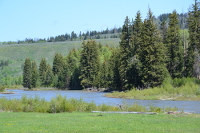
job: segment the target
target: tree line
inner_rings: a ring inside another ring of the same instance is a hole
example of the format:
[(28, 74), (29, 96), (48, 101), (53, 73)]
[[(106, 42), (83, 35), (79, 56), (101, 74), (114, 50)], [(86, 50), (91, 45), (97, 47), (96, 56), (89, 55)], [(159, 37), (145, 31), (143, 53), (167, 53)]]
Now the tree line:
[[(94, 31), (89, 31), (85, 32), (85, 33), (80, 31), (80, 33), (78, 34), (73, 31), (69, 34), (69, 33), (58, 35), (54, 37), (53, 36), (46, 38), (25, 38), (24, 40), (12, 41), (3, 42), (0, 44), (22, 44), (37, 43), (54, 42), (72, 41), (78, 40), (76, 41), (91, 39), (96, 39), (113, 38), (120, 38), (120, 35), (122, 31), (122, 27), (116, 28), (117, 27), (109, 29), (108, 28), (104, 30), (100, 31), (92, 30)], [(179, 27), (181, 27), (181, 29), (188, 29), (188, 25), (187, 21), (188, 17), (188, 13), (183, 13), (179, 14), (176, 15), (178, 15), (179, 23)], [(167, 23), (169, 23), (169, 17), (170, 13), (164, 13), (166, 14), (162, 14), (157, 17), (153, 16), (154, 21), (159, 25), (164, 21)]]
[(198, 1), (196, 0), (189, 11), (187, 20), (189, 36), (188, 41), (188, 45), (186, 46), (180, 35), (180, 22), (178, 18), (178, 13), (174, 10), (169, 16), (169, 21), (164, 20), (158, 25), (155, 21), (153, 14), (150, 9), (147, 15), (147, 19), (141, 20), (141, 13), (138, 11), (134, 20), (130, 22), (130, 20), (127, 16), (122, 27), (120, 46), (116, 47), (102, 46), (99, 42), (99, 44), (94, 40), (83, 41), (81, 50), (74, 49), (65, 57), (58, 53), (55, 55), (52, 67), (48, 64), (47, 64), (45, 59), (42, 59), (38, 70), (36, 63), (28, 58), (25, 61), (23, 73), (23, 87), (32, 88), (39, 86), (51, 86), (63, 89), (67, 88), (71, 89), (84, 88), (110, 88), (113, 90), (121, 90), (119, 91), (129, 90), (133, 88), (144, 89), (161, 85), (166, 78), (171, 78), (194, 77), (199, 78), (200, 73), (199, 68), (199, 60), (200, 44), (199, 40), (200, 36), (200, 14)]
[[(113, 28), (100, 31), (95, 31), (97, 30), (92, 31), (88, 31), (85, 33), (80, 31), (80, 33), (78, 34), (73, 31), (72, 30), (71, 34), (65, 33), (67, 34), (58, 35), (54, 37), (42, 38), (26, 38), (23, 40), (14, 41), (0, 42), (0, 44), (4, 44), (2, 45), (9, 44), (24, 44), (39, 43), (52, 42), (56, 42), (73, 41), (77, 41), (91, 39), (95, 39), (112, 38), (119, 38), (119, 34), (121, 33), (121, 27), (117, 28)], [(109, 35), (110, 34), (112, 35)]]

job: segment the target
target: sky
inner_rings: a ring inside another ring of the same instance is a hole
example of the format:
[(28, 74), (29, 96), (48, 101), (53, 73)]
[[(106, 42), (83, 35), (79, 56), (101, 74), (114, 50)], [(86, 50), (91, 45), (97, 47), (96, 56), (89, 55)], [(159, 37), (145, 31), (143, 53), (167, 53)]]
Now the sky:
[(117, 28), (122, 26), (126, 17), (127, 16), (134, 19), (137, 11), (140, 11), (142, 15), (142, 19), (146, 18), (149, 7), (153, 13), (156, 17), (164, 13), (170, 13), (175, 10), (179, 13), (188, 12), (189, 7), (194, 3), (194, 0), (0, 0), (0, 42), (7, 41), (12, 41), (23, 40), (26, 38), (46, 38), (63, 34), (68, 33), (69, 35), (73, 31), (78, 34), (81, 32), (93, 31), (94, 30), (101, 31), (106, 29), (106, 28), (110, 29), (115, 27)]

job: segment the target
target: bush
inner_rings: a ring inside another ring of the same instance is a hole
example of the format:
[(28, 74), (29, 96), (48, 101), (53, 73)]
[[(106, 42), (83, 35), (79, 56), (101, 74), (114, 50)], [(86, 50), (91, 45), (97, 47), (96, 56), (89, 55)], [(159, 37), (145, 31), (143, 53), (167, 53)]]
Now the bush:
[(86, 112), (90, 112), (96, 109), (97, 107), (95, 103), (93, 101), (92, 103), (88, 103), (85, 110)]
[(199, 79), (193, 78), (176, 78), (174, 79), (173, 80), (173, 84), (172, 82), (173, 87), (180, 87), (190, 83), (199, 84), (200, 83)]
[(109, 106), (105, 104), (103, 104), (100, 106), (100, 110), (103, 111), (108, 111), (109, 110)]
[(4, 91), (7, 86), (0, 86), (0, 92), (4, 92)]
[(128, 111), (133, 111), (146, 112), (147, 111), (145, 107), (137, 104), (136, 102), (135, 104), (134, 104), (129, 107), (128, 106)]

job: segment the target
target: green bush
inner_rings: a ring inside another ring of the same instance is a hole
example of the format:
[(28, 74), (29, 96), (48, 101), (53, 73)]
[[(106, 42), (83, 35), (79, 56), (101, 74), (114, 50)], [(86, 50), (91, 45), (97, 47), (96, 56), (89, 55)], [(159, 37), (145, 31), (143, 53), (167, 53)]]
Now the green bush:
[(136, 103), (134, 103), (134, 104), (129, 107), (128, 106), (128, 111), (133, 111), (146, 112), (148, 110), (143, 106), (139, 105)]
[(185, 85), (189, 83), (199, 84), (200, 82), (200, 80), (195, 78), (177, 78), (173, 79), (173, 84), (172, 82), (173, 87), (180, 87)]
[(104, 104), (100, 105), (100, 106), (99, 110), (102, 111), (109, 111), (110, 106), (105, 104)]
[(0, 86), (0, 92), (3, 92), (5, 90), (6, 86)]
[(97, 107), (95, 103), (93, 101), (92, 103), (88, 103), (85, 110), (86, 112), (90, 112), (96, 109)]

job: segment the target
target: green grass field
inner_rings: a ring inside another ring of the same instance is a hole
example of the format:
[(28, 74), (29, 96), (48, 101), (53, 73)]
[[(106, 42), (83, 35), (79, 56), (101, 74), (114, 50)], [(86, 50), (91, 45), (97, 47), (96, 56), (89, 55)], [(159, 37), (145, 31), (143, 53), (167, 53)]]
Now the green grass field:
[(168, 133), (170, 132), (193, 133), (199, 133), (200, 129), (200, 115), (195, 114), (191, 115), (173, 115), (161, 114), (155, 115), (133, 114), (118, 114), (82, 113), (77, 112), (71, 113), (59, 113), (55, 114), (41, 113), (20, 113), (6, 112), (2, 112), (0, 115), (0, 133), (7, 133), (11, 132), (20, 133), (30, 132), (34, 133), (39, 132), (46, 132), (50, 133), (57, 132), (67, 132), (71, 133), (75, 132), (88, 133), (88, 132), (95, 133), (131, 133), (135, 132), (140, 133), (159, 133), (164, 132)]

